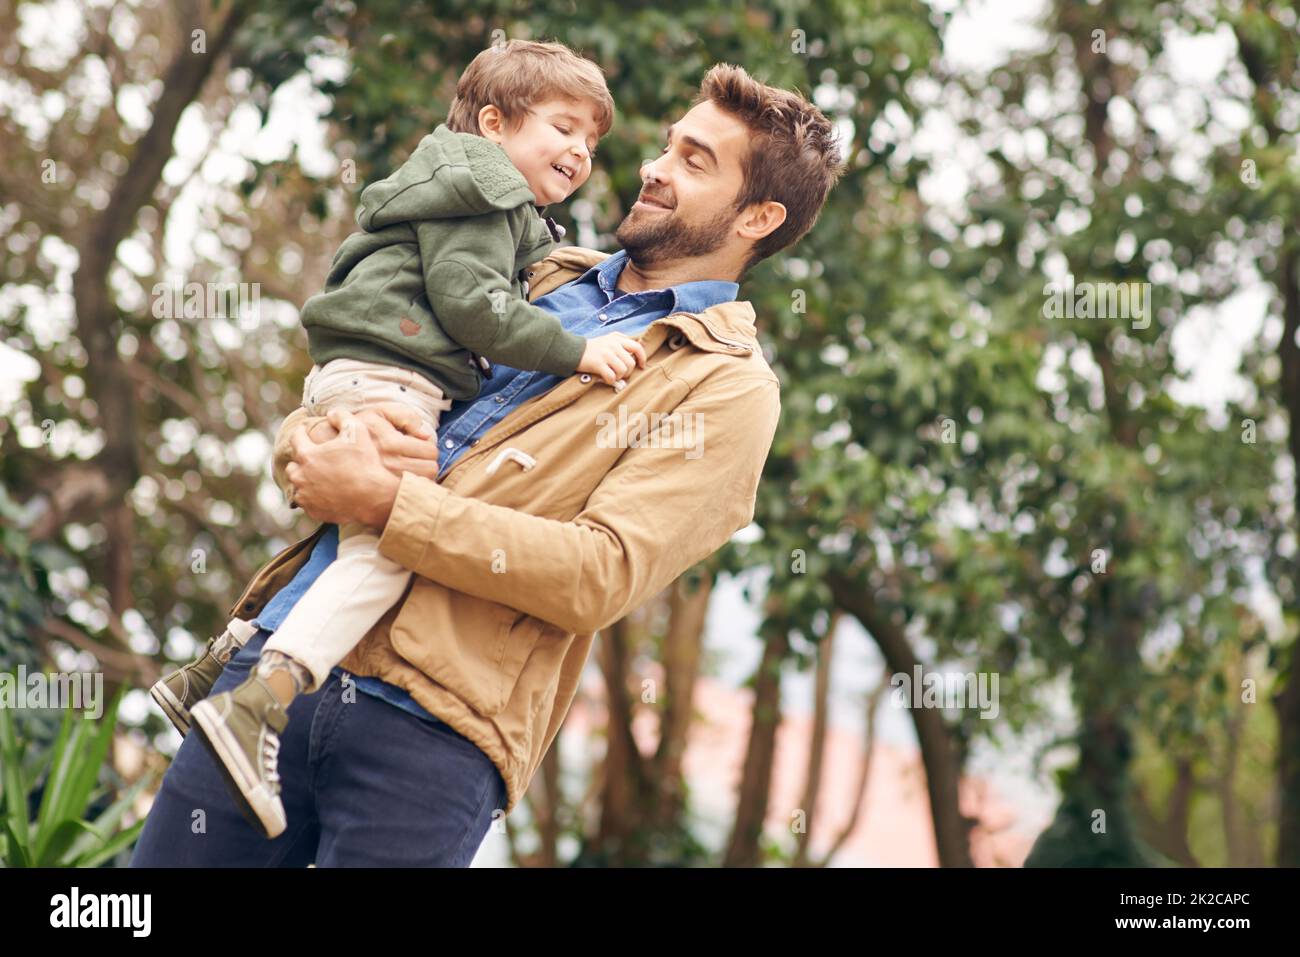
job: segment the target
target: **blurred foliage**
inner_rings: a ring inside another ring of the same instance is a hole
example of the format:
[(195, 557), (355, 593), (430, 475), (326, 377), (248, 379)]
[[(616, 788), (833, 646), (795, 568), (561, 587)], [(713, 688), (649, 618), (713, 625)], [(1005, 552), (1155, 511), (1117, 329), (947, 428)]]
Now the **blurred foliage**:
[[(37, 665), (39, 654), (37, 634), (51, 596), (46, 569), (32, 556), (32, 546), (19, 524), (23, 512), (9, 497), (4, 487), (0, 485), (0, 570), (0, 667), (6, 670), (22, 665), (32, 668)], [(47, 550), (54, 548), (46, 543)]]
[[(1221, 802), (1237, 793), (1265, 855), (1272, 840), (1266, 758), (1276, 739), (1270, 714), (1240, 698), (1243, 677), (1269, 687), (1287, 643), (1263, 628), (1252, 592), (1271, 587), (1286, 608), (1296, 605), (1292, 494), (1281, 436), (1273, 330), (1248, 347), (1240, 365), (1247, 392), (1216, 409), (1196, 404), (1173, 341), (1201, 309), (1218, 306), (1295, 241), (1300, 178), (1293, 148), (1256, 146), (1254, 126), (1233, 132), (1220, 104), (1251, 106), (1255, 91), (1235, 60), (1203, 90), (1184, 89), (1166, 53), (1170, 35), (1240, 29), (1278, 63), (1296, 49), (1284, 5), (1150, 2), (1046, 3), (1041, 47), (986, 71), (956, 68), (942, 56), (949, 14), (912, 0), (677, 3), (365, 2), (290, 0), (256, 5), (176, 146), (185, 154), (251, 108), (263, 124), (275, 119), (278, 92), (305, 74), (323, 95), (336, 174), (306, 173), (297, 156), (258, 155), (238, 177), (222, 181), (180, 162), (139, 215), (130, 267), (114, 267), (119, 349), (131, 366), (144, 475), (136, 487), (135, 611), (159, 658), (168, 639), (212, 635), (248, 574), (306, 527), (280, 506), (267, 480), (266, 444), (309, 368), (295, 309), (317, 289), (365, 184), (388, 173), (445, 116), (459, 71), (498, 36), (561, 40), (603, 67), (619, 111), (590, 182), (572, 204), (551, 211), (580, 243), (606, 248), (639, 187), (638, 170), (714, 61), (741, 63), (757, 77), (810, 94), (845, 129), (849, 170), (808, 238), (752, 272), (741, 292), (755, 306), (766, 353), (783, 382), (783, 418), (761, 490), (753, 534), (723, 550), (723, 570), (756, 572), (766, 611), (762, 636), (796, 635), (791, 665), (806, 664), (842, 589), (871, 596), (885, 623), (902, 631), (927, 668), (999, 673), (1000, 718), (981, 721), (975, 708), (946, 715), (958, 752), (1036, 734), (1064, 800), (1038, 851), (1040, 862), (1122, 864), (1168, 859), (1151, 825), (1177, 763), (1196, 761), (1193, 852), (1202, 864), (1228, 861)], [(141, 41), (115, 51), (97, 34), (65, 68), (41, 68), (20, 54), (12, 11), (0, 15), (10, 74), (36, 92), (61, 89), (70, 102), (45, 135), (15, 134), (0, 144), (0, 209), (8, 236), (5, 287), (23, 290), (0, 309), (3, 341), (41, 366), (0, 428), (0, 474), (19, 502), (41, 500), (50, 468), (94, 456), (95, 405), (83, 396), (90, 371), (70, 326), (64, 250), (129, 157), (140, 132), (72, 80), (92, 61), (121, 59), (111, 78), (118, 87), (151, 83), (176, 26), (163, 4), (137, 10)], [(155, 319), (150, 291), (181, 269), (189, 281), (260, 281), (263, 322)], [(1044, 284), (1068, 273), (1083, 282), (1151, 282), (1151, 324), (1044, 317)], [(42, 609), (25, 588), (39, 568), (6, 526), (0, 568), (7, 654), (33, 653), (23, 641)], [(84, 515), (56, 537), (90, 584), (66, 590), (60, 614), (102, 592), (104, 530)], [(967, 181), (959, 204), (927, 203), (924, 189), (959, 166)], [(173, 209), (198, 219), (198, 237), (180, 257), (166, 239)], [(959, 161), (918, 135), (939, 116), (962, 138)], [(9, 177), (54, 156), (61, 176), (37, 189)], [(645, 835), (645, 845), (685, 857), (699, 853), (691, 835)], [(1155, 115), (1178, 97), (1191, 127), (1172, 137)], [(1230, 780), (1228, 726), (1255, 761)], [(1103, 808), (1112, 840), (1098, 840), (1091, 822)], [(1279, 110), (1284, 134), (1295, 142), (1295, 111)], [(1242, 181), (1242, 158), (1255, 164), (1257, 186)], [(1260, 424), (1255, 442), (1242, 441), (1244, 420)], [(55, 422), (48, 441), (19, 437)], [(1059, 721), (1065, 689), (1077, 721)], [(104, 634), (92, 613), (77, 624)], [(1092, 54), (1098, 29), (1111, 46)]]

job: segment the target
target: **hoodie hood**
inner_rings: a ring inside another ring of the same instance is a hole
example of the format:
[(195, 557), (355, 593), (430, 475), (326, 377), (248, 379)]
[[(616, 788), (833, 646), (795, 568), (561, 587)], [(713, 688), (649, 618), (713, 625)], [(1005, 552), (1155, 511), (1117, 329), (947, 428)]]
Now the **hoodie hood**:
[(470, 217), (536, 203), (536, 198), (502, 147), (483, 137), (472, 134), (453, 132), (443, 123), (432, 133), (424, 137), (406, 162), (388, 178), (370, 185), (362, 192), (356, 220), (363, 229), (372, 232), (400, 222)]

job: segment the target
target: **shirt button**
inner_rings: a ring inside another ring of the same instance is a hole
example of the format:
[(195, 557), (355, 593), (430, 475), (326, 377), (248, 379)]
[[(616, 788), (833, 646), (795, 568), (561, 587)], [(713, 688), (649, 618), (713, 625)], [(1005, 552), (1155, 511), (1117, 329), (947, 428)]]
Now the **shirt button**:
[(471, 441), (470, 446), (473, 447), (478, 445), (480, 440), (479, 439), (475, 439)]
[(600, 313), (598, 319), (603, 322), (607, 320), (607, 314), (603, 313)]
[(506, 397), (503, 395), (496, 395), (495, 400), (498, 404), (506, 402)]
[(444, 441), (444, 447), (450, 450), (453, 446), (453, 440), (448, 439)]

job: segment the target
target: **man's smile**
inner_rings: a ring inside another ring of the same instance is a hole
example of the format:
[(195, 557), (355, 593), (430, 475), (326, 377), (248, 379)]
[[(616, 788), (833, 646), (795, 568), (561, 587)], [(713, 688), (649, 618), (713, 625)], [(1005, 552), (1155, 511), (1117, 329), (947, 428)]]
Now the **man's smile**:
[(673, 208), (665, 202), (647, 194), (643, 193), (634, 205), (646, 209), (664, 211)]

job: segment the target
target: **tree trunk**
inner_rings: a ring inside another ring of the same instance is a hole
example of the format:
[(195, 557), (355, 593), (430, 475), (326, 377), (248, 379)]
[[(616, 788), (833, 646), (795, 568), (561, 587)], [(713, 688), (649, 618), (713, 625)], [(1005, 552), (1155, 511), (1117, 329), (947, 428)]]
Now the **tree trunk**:
[(115, 183), (106, 206), (86, 227), (77, 246), (79, 264), (73, 278), (78, 337), (87, 355), (87, 367), (93, 371), (87, 387), (96, 405), (105, 445), (94, 460), (106, 480), (102, 485), (87, 482), (86, 488), (110, 510), (103, 518), (110, 533), (107, 580), (114, 610), (120, 612), (130, 605), (131, 553), (131, 511), (124, 498), (140, 476), (134, 408), (135, 390), (126, 365), (117, 352), (118, 316), (107, 281), (119, 244), (132, 230), (140, 209), (150, 200), (173, 153), (172, 142), (182, 113), (194, 100), (249, 11), (247, 3), (235, 3), (218, 25), (205, 53), (191, 53), (188, 28), (181, 31), (183, 47), (177, 51), (162, 80), (162, 94), (153, 106), (151, 126), (139, 142), (123, 174)]
[(653, 761), (653, 778), (657, 787), (652, 826), (663, 833), (681, 829), (686, 804), (682, 765), (693, 717), (693, 695), (702, 656), (704, 627), (714, 583), (714, 571), (706, 565), (697, 586), (692, 591), (687, 576), (680, 577), (669, 589), (669, 617), (662, 647), (664, 678), (660, 708), (660, 739)]
[[(1281, 678), (1272, 699), (1278, 717), (1277, 778), (1279, 805), (1279, 828), (1276, 865), (1280, 867), (1300, 867), (1300, 668), (1300, 642), (1294, 639), (1279, 657)], [(1282, 305), (1284, 329), (1277, 348), (1281, 364), (1281, 399), (1289, 418), (1288, 447), (1296, 468), (1300, 470), (1300, 347), (1295, 338), (1300, 329), (1300, 251), (1295, 238), (1298, 224), (1293, 222), (1284, 234), (1274, 281)], [(1279, 99), (1270, 89), (1268, 52), (1255, 44), (1248, 33), (1236, 26), (1235, 31), (1240, 60), (1254, 86), (1255, 118), (1265, 130), (1267, 145), (1279, 145), (1283, 134), (1276, 115)], [(1300, 593), (1300, 581), (1293, 584), (1292, 604)], [(1300, 483), (1296, 483), (1296, 505), (1300, 508)]]
[[(135, 409), (136, 393), (126, 365), (117, 352), (118, 316), (109, 285), (109, 275), (119, 243), (131, 232), (140, 209), (149, 201), (173, 152), (172, 143), (183, 110), (199, 96), (204, 83), (249, 11), (248, 3), (233, 3), (210, 39), (205, 54), (190, 52), (190, 29), (181, 30), (182, 42), (162, 80), (162, 93), (152, 108), (152, 125), (138, 143), (124, 173), (114, 184), (106, 207), (88, 223), (77, 244), (78, 266), (72, 281), (79, 340), (87, 355), (87, 391), (94, 401), (104, 445), (93, 461), (103, 480), (77, 485), (95, 499), (65, 502), (68, 511), (97, 511), (106, 531), (104, 575), (111, 615), (120, 616), (133, 605), (135, 517), (127, 496), (141, 475)], [(121, 686), (120, 682), (105, 681), (105, 700), (112, 700)], [(62, 524), (59, 514), (49, 517), (55, 528)], [(129, 651), (127, 645), (117, 642), (116, 650)]]
[(764, 821), (768, 810), (771, 787), (777, 729), (780, 722), (780, 673), (782, 664), (788, 652), (788, 637), (782, 632), (765, 641), (762, 657), (755, 677), (751, 727), (732, 831), (723, 860), (724, 867), (756, 867), (762, 863), (761, 842)]
[(828, 866), (856, 828), (861, 817), (876, 748), (876, 723), (880, 704), (890, 687), (890, 675), (886, 669), (877, 687), (868, 696), (865, 707), (865, 726), (862, 761), (854, 792), (854, 801), (847, 819), (821, 860), (814, 865), (822, 868)]
[[(1128, 724), (1131, 705), (1128, 695), (1116, 687), (1113, 675), (1138, 676), (1143, 669), (1137, 647), (1144, 627), (1136, 596), (1137, 584), (1122, 589), (1118, 581), (1103, 574), (1096, 579), (1097, 597), (1086, 607), (1086, 648), (1071, 672), (1076, 710), (1080, 717), (1078, 764), (1065, 778), (1063, 799), (1052, 825), (1039, 837), (1025, 863), (1027, 867), (1081, 864), (1132, 866), (1150, 862), (1150, 851), (1137, 835), (1129, 776), (1133, 744)], [(1092, 33), (1097, 24), (1078, 8), (1063, 3), (1057, 10), (1058, 28), (1070, 37), (1085, 98), (1085, 135), (1094, 153), (1093, 179), (1098, 190), (1105, 189), (1102, 179), (1114, 145), (1106, 125), (1110, 100), (1118, 84), (1108, 57), (1092, 50)], [(1104, 330), (1087, 340), (1101, 374), (1104, 402), (1112, 441), (1123, 449), (1136, 450), (1137, 426), (1128, 410), (1127, 392), (1109, 346), (1109, 332)], [(1122, 513), (1123, 504), (1116, 501), (1111, 563), (1122, 568), (1140, 534), (1132, 517)]]
[(648, 780), (644, 759), (637, 747), (633, 734), (634, 705), (628, 687), (629, 664), (636, 641), (636, 630), (629, 618), (625, 617), (602, 632), (600, 661), (605, 683), (607, 710), (605, 767), (600, 820), (596, 837), (599, 860), (609, 866), (621, 866), (637, 861), (638, 851), (630, 845), (643, 816), (641, 805), (646, 799)]
[(559, 814), (562, 797), (559, 787), (560, 759), (559, 742), (557, 738), (542, 760), (538, 774), (523, 797), (529, 807), (539, 843), (537, 850), (526, 856), (518, 851), (513, 833), (506, 818), (512, 860), (517, 867), (531, 867), (552, 868), (558, 865)]
[[(1300, 644), (1294, 639), (1282, 658), (1282, 677), (1272, 699), (1278, 718), (1277, 779), (1279, 798), (1279, 830), (1276, 865), (1280, 867), (1300, 867), (1300, 666)], [(1283, 301), (1284, 331), (1278, 348), (1282, 366), (1283, 401), (1289, 416), (1288, 446), (1296, 467), (1300, 469), (1300, 348), (1295, 339), (1300, 332), (1300, 259), (1283, 248), (1277, 281)], [(1300, 483), (1296, 484), (1296, 506), (1300, 509)]]
[(824, 636), (818, 645), (814, 688), (814, 714), (804, 792), (799, 807), (804, 811), (804, 829), (796, 834), (796, 848), (793, 863), (796, 867), (808, 866), (809, 844), (814, 823), (823, 770), (826, 734), (827, 730), (832, 667), (834, 634), (843, 613), (837, 609), (831, 616)]
[[(931, 708), (910, 708), (909, 712), (918, 738), (924, 768), (939, 862), (941, 867), (974, 867), (970, 849), (970, 830), (975, 821), (961, 814), (959, 799), (961, 768), (960, 750), (941, 712)], [(881, 650), (890, 673), (912, 675), (920, 663), (901, 628), (897, 627), (878, 607), (869, 589), (839, 576), (833, 576), (827, 580), (838, 606), (855, 617), (872, 636)]]

